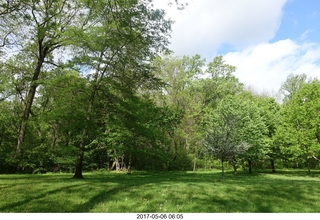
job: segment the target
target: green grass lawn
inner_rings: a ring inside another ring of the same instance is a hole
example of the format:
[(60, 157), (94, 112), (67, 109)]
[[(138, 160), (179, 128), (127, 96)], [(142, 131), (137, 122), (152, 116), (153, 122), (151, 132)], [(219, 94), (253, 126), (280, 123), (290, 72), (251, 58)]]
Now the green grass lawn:
[(254, 174), (240, 173), (235, 177), (231, 172), (226, 172), (226, 180), (221, 182), (221, 171), (211, 171), (209, 172), (161, 172), (157, 173), (147, 172), (134, 172), (130, 175), (111, 172), (102, 172), (84, 173), (85, 179), (72, 179), (72, 174), (11, 175), (0, 175), (0, 212), (11, 212), (22, 213), (31, 212), (35, 213), (42, 212), (58, 212), (62, 213), (69, 212), (80, 212), (139, 213), (145, 212), (152, 213), (173, 213), (232, 213), (237, 212), (250, 213), (257, 212), (261, 213), (270, 212), (277, 213), (281, 212), (320, 213), (320, 171), (314, 171), (310, 173), (303, 171), (281, 171), (277, 174), (265, 173)]

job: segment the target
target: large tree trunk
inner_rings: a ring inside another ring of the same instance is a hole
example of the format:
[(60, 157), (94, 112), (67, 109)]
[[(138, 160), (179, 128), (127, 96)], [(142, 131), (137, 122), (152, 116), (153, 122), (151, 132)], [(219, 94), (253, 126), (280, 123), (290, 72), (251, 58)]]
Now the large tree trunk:
[(270, 159), (271, 165), (272, 174), (273, 173), (277, 172), (276, 171), (275, 168), (275, 164), (273, 159)]
[(73, 177), (74, 178), (83, 178), (82, 172), (83, 168), (83, 164), (84, 150), (85, 143), (86, 137), (87, 128), (84, 128), (81, 141), (79, 147), (78, 159), (77, 160), (75, 173)]
[(87, 128), (88, 130), (87, 123), (89, 120), (90, 122), (90, 116), (92, 109), (92, 108), (94, 101), (95, 96), (97, 89), (97, 84), (98, 70), (96, 73), (95, 79), (95, 83), (94, 83), (91, 91), (91, 95), (89, 100), (89, 104), (88, 108), (86, 121), (85, 124), (83, 131), (82, 138), (80, 143), (78, 157), (76, 166), (76, 170), (74, 175), (73, 178), (83, 178), (82, 171), (83, 167), (83, 163), (84, 149), (87, 133)]
[(27, 122), (29, 118), (31, 111), (32, 104), (35, 96), (37, 87), (39, 85), (35, 82), (39, 79), (39, 77), (44, 60), (48, 50), (47, 48), (44, 48), (42, 52), (41, 48), (41, 44), (39, 50), (39, 55), (40, 55), (35, 69), (33, 75), (30, 88), (27, 95), (25, 108), (23, 113), (22, 118), (21, 124), (19, 128), (17, 145), (16, 149), (16, 153), (19, 155), (21, 152), (21, 147), (24, 140)]
[(120, 165), (118, 159), (119, 158), (115, 158), (115, 159), (110, 169), (111, 170), (115, 169), (113, 168), (116, 167), (116, 171), (119, 171), (120, 169)]
[[(87, 128), (88, 130), (87, 123), (89, 120), (90, 122), (90, 115), (92, 111), (92, 107), (94, 103), (94, 100), (98, 89), (99, 81), (98, 83), (99, 71), (101, 63), (99, 63), (97, 67), (96, 71), (94, 75), (94, 80), (90, 96), (89, 101), (88, 99), (89, 104), (87, 114), (89, 116), (87, 116), (83, 132), (82, 137), (82, 139), (79, 147), (79, 151), (78, 158), (76, 166), (76, 171), (73, 177), (74, 178), (83, 178), (82, 174), (82, 170), (84, 151), (84, 147), (87, 134)], [(103, 54), (103, 50), (101, 53), (100, 51), (100, 58), (101, 58)]]
[(84, 149), (87, 133), (87, 122), (90, 121), (90, 116), (92, 109), (92, 107), (96, 90), (94, 85), (89, 102), (88, 112), (87, 110), (88, 117), (86, 119), (85, 125), (83, 131), (81, 141), (80, 143), (78, 157), (76, 166), (76, 170), (74, 175), (73, 178), (83, 178), (82, 172), (83, 164)]
[(85, 128), (82, 135), (82, 139), (80, 144), (78, 157), (76, 167), (75, 173), (73, 177), (74, 178), (83, 178), (82, 171), (83, 165), (82, 167), (83, 163), (84, 149), (86, 134), (86, 130)]

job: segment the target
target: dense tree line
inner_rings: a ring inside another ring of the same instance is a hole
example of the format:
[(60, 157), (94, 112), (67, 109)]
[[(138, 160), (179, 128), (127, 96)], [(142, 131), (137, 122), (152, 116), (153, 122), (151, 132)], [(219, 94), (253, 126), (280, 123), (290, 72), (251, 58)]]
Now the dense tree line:
[[(260, 94), (246, 88), (234, 75), (236, 67), (226, 64), (221, 55), (208, 62), (199, 55), (178, 57), (173, 56), (168, 49), (172, 21), (164, 18), (166, 12), (154, 9), (151, 1), (89, 0), (74, 1), (58, 0), (26, 0), (22, 1), (1, 1), (0, 8), (0, 155), (0, 173), (36, 173), (61, 171), (74, 173), (74, 178), (82, 178), (82, 170), (122, 170), (130, 173), (132, 169), (143, 170), (195, 170), (230, 165), (236, 173), (240, 167), (252, 172), (252, 168), (266, 168), (275, 172), (277, 167), (315, 168), (320, 165), (320, 81), (316, 79), (307, 79), (306, 75), (289, 75), (280, 90), (283, 98), (280, 103), (267, 94)], [(184, 8), (184, 4), (174, 1), (179, 8)]]

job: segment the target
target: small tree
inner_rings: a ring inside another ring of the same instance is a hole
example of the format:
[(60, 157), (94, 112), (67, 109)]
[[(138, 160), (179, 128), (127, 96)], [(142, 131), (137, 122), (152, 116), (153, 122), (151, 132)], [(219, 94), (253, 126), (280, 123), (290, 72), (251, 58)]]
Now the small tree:
[(213, 130), (215, 131), (209, 132), (205, 140), (205, 148), (208, 154), (212, 155), (220, 159), (221, 160), (222, 168), (222, 180), (224, 180), (224, 163), (227, 159), (232, 157), (236, 155), (244, 153), (247, 149), (249, 149), (250, 145), (244, 142), (237, 144), (227, 140), (224, 142), (225, 139), (228, 139), (226, 135), (222, 133), (224, 132), (217, 132), (217, 130)]
[(210, 121), (207, 125), (207, 133), (204, 139), (204, 145), (206, 153), (210, 155), (214, 156), (220, 159), (222, 164), (222, 178), (224, 181), (224, 163), (227, 159), (236, 155), (244, 153), (251, 146), (244, 140), (243, 136), (245, 129), (251, 121), (249, 120), (247, 112), (245, 107), (245, 103), (240, 100), (230, 96), (222, 100), (215, 111), (213, 111), (207, 115), (207, 121)]

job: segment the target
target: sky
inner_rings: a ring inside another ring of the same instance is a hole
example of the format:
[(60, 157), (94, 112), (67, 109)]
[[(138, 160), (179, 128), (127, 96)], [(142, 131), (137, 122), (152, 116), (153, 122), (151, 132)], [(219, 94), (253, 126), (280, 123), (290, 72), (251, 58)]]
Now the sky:
[(234, 74), (242, 83), (260, 92), (276, 93), (289, 74), (305, 74), (309, 77), (320, 79), (320, 0), (187, 0), (188, 8), (180, 12), (173, 7), (167, 7), (168, 0), (153, 0), (154, 7), (164, 9), (167, 13), (167, 17), (175, 21), (172, 28), (170, 49), (178, 56), (199, 54), (209, 62), (213, 60), (215, 56), (222, 55), (227, 63), (237, 68)]

